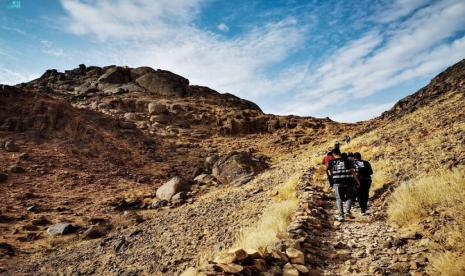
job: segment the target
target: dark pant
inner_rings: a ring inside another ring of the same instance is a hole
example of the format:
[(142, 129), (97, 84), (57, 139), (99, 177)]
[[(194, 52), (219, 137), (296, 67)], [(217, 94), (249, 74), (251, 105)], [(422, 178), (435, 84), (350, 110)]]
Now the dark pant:
[(327, 174), (328, 180), (330, 187), (333, 187), (333, 180), (332, 176), (328, 173)]
[(362, 212), (365, 212), (367, 209), (367, 204), (369, 197), (369, 191), (371, 184), (372, 181), (369, 179), (360, 179), (360, 186), (357, 191), (357, 194), (360, 207)]
[(343, 202), (346, 202), (347, 206), (347, 210), (350, 214), (351, 210), (354, 192), (354, 187), (351, 185), (342, 185), (335, 183), (334, 185), (336, 200), (337, 209), (338, 209), (340, 215), (344, 214)]

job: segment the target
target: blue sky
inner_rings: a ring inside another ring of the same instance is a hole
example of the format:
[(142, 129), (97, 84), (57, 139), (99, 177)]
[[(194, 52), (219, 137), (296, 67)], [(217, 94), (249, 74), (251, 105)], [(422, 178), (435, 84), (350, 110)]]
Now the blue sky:
[(13, 84), (30, 80), (39, 76), (48, 68), (63, 70), (77, 67), (79, 63), (102, 66), (113, 64), (135, 66), (148, 66), (169, 70), (188, 78), (192, 84), (205, 85), (221, 92), (229, 92), (258, 103), (266, 113), (307, 115), (321, 117), (328, 116), (336, 120), (350, 122), (372, 118), (390, 107), (398, 100), (427, 84), (431, 78), (449, 66), (465, 58), (465, 0), (428, 1), (424, 0), (383, 1), (361, 0), (356, 1), (238, 0), (221, 1), (207, 0), (70, 0), (19, 0), (20, 7), (12, 7), (12, 0), (0, 0), (0, 83)]

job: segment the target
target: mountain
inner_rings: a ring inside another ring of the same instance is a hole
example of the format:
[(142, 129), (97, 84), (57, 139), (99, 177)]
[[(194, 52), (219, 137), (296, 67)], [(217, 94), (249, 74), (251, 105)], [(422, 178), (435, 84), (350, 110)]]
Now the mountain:
[[(465, 112), (463, 103), (465, 87), (465, 59), (433, 78), (429, 85), (400, 101), (390, 110), (372, 120), (355, 124), (345, 124), (317, 118), (266, 114), (255, 104), (227, 93), (223, 94), (206, 87), (189, 85), (188, 80), (171, 72), (144, 67), (134, 68), (114, 66), (101, 67), (81, 65), (77, 68), (63, 72), (48, 70), (38, 79), (12, 87), (3, 85), (0, 91), (0, 142), (3, 157), (0, 161), (0, 189), (3, 199), (0, 205), (0, 271), (10, 274), (76, 273), (81, 274), (178, 274), (191, 266), (200, 266), (214, 259), (217, 254), (232, 247), (276, 246), (286, 254), (286, 248), (294, 247), (322, 260), (312, 264), (306, 256), (304, 262), (315, 273), (322, 270), (335, 274), (345, 263), (331, 263), (325, 244), (331, 244), (333, 237), (324, 234), (339, 229), (332, 224), (332, 192), (327, 189), (324, 170), (320, 167), (321, 158), (335, 142), (349, 136), (353, 139), (341, 147), (346, 151), (360, 151), (374, 166), (373, 200), (374, 220), (387, 228), (386, 213), (392, 194), (401, 183), (430, 175), (445, 169), (460, 167), (465, 164)], [(298, 269), (270, 257), (265, 258), (252, 264), (236, 264), (252, 274), (262, 263), (267, 270)], [(309, 241), (308, 232), (288, 230), (303, 213), (311, 214), (307, 225), (312, 225), (312, 248), (305, 248), (298, 239)], [(212, 266), (219, 274), (234, 266)], [(400, 257), (410, 258), (413, 253), (406, 251)]]

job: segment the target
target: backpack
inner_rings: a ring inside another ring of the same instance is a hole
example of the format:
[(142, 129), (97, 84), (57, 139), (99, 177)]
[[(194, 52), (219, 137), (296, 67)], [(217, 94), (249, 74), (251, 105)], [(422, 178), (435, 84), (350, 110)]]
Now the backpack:
[(329, 164), (329, 168), (331, 172), (333, 183), (338, 184), (353, 184), (352, 166), (349, 160), (344, 158), (333, 159)]
[(371, 176), (373, 173), (371, 165), (368, 161), (360, 160), (354, 160), (353, 164), (354, 166), (355, 171), (357, 175), (360, 179), (371, 179)]

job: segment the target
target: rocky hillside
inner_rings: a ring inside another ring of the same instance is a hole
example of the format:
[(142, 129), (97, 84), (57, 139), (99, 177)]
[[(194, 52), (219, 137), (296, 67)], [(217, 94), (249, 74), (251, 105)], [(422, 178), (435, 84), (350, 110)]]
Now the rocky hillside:
[[(2, 86), (0, 101), (0, 140), (2, 158), (0, 162), (1, 183), (0, 190), (6, 196), (0, 205), (1, 251), (0, 269), (8, 271), (14, 267), (23, 269), (17, 273), (38, 273), (37, 264), (52, 260), (41, 271), (67, 271), (61, 264), (69, 262), (69, 266), (75, 266), (75, 260), (95, 253), (95, 240), (107, 239), (106, 256), (112, 256), (123, 249), (114, 250), (120, 243), (124, 244), (124, 254), (118, 254), (118, 266), (110, 265), (101, 258), (92, 257), (93, 265), (83, 262), (71, 270), (79, 270), (94, 267), (98, 273), (114, 272), (130, 263), (137, 263), (147, 272), (173, 273), (191, 265), (215, 247), (225, 247), (233, 243), (238, 229), (252, 223), (265, 208), (271, 196), (269, 191), (285, 181), (298, 167), (280, 165), (283, 154), (293, 156), (291, 151), (307, 145), (318, 145), (323, 142), (314, 138), (324, 134), (335, 138), (338, 132), (351, 127), (323, 119), (268, 115), (263, 113), (257, 105), (229, 94), (222, 94), (205, 87), (190, 86), (188, 80), (170, 72), (148, 68), (128, 68), (112, 66), (102, 68), (81, 66), (63, 73), (50, 69), (36, 80), (13, 87)], [(271, 176), (269, 181), (249, 182), (262, 173), (281, 171), (281, 176)], [(138, 263), (141, 255), (158, 257), (158, 262)], [(173, 239), (177, 241), (179, 249), (172, 249)], [(129, 237), (138, 237), (142, 233), (141, 238), (128, 242)], [(72, 251), (63, 253), (65, 247)]]

